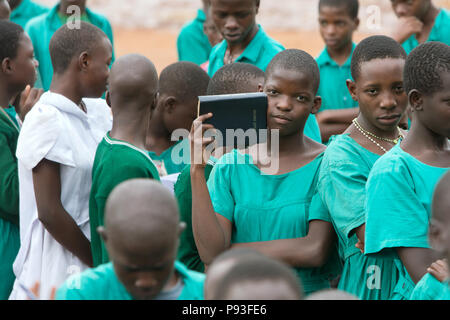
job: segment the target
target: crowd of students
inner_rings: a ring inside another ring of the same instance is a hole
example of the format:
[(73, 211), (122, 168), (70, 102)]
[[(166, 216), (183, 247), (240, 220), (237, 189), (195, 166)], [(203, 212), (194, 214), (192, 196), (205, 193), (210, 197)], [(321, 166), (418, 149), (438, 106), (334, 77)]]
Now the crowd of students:
[[(448, 260), (450, 256), (450, 40), (448, 31), (450, 13), (427, 0), (392, 0), (392, 7), (398, 18), (398, 25), (391, 35), (373, 35), (356, 44), (351, 37), (359, 25), (357, 0), (319, 0), (319, 31), (326, 45), (316, 60), (303, 49), (287, 49), (270, 37), (256, 21), (260, 0), (205, 0), (196, 19), (183, 27), (176, 42), (180, 61), (167, 66), (159, 76), (151, 60), (137, 53), (115, 58), (111, 26), (104, 17), (87, 9), (85, 0), (60, 2), (49, 10), (29, 0), (0, 2), (0, 299), (124, 300), (137, 299), (175, 300), (230, 299), (356, 299), (367, 300), (450, 299)], [(215, 139), (202, 136), (213, 125), (204, 123), (214, 114), (197, 115), (198, 96), (259, 92), (268, 96), (267, 128), (278, 135), (269, 135), (267, 141), (243, 149), (207, 148)], [(67, 7), (78, 4), (81, 13), (78, 28), (72, 28)], [(190, 134), (181, 138), (173, 138), (180, 129)]]

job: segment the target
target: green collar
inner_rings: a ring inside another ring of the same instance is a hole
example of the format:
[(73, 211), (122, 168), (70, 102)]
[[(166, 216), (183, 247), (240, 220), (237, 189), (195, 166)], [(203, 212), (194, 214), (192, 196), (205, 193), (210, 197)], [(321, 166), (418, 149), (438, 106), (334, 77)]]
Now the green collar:
[[(317, 62), (320, 67), (327, 65), (333, 66), (335, 67), (339, 67), (339, 66), (331, 57), (328, 52), (327, 48), (326, 46), (317, 59)], [(352, 48), (351, 53), (347, 60), (346, 61), (341, 67), (350, 67), (351, 63), (351, 58), (354, 51), (356, 47), (356, 43), (352, 42)]]

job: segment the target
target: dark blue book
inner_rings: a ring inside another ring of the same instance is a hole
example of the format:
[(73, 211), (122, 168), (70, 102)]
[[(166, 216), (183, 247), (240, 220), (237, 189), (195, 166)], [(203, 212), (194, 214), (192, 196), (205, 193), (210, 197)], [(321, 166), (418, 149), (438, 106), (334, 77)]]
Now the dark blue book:
[(199, 96), (198, 115), (206, 114), (211, 112), (213, 117), (204, 122), (212, 125), (222, 134), (222, 141), (217, 141), (219, 145), (232, 146), (235, 148), (245, 148), (253, 144), (265, 142), (267, 138), (267, 117), (268, 99), (265, 93), (260, 92), (256, 93), (229, 94), (225, 95)]

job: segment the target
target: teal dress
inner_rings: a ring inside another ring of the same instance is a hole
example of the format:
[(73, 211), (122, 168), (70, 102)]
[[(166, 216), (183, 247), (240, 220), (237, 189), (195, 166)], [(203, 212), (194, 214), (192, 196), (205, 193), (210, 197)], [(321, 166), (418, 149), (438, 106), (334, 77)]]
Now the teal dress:
[(190, 147), (188, 139), (183, 139), (176, 143), (172, 146), (164, 151), (159, 155), (152, 151), (148, 151), (148, 154), (160, 171), (164, 172), (165, 171), (168, 175), (176, 173), (180, 173), (186, 165), (190, 163)]
[(399, 247), (407, 247), (430, 248), (427, 235), (431, 211), (431, 203), (434, 190), (438, 180), (450, 169), (430, 166), (421, 162), (401, 149), (399, 143), (375, 163), (369, 176), (366, 186), (366, 217), (365, 254), (371, 255), (393, 261), (396, 267), (397, 279), (393, 292), (392, 299), (409, 299), (415, 285), (397, 254), (395, 249)]
[(208, 61), (212, 47), (207, 36), (204, 34), (203, 25), (206, 20), (206, 16), (203, 10), (199, 9), (196, 18), (183, 26), (177, 38), (177, 49), (179, 61), (189, 61), (194, 63), (200, 65)]
[(49, 10), (48, 8), (30, 0), (22, 0), (18, 6), (12, 11), (10, 17), (10, 21), (20, 25), (23, 28), (25, 28), (26, 23), (31, 20), (31, 19), (40, 15), (48, 12)]
[(448, 281), (442, 283), (435, 278), (435, 277), (428, 273), (426, 273), (422, 278), (416, 285), (411, 295), (410, 300), (450, 300), (450, 285)]
[(321, 96), (322, 100), (322, 104), (319, 111), (352, 108), (358, 107), (358, 102), (353, 100), (348, 90), (346, 83), (347, 78), (352, 80), (351, 71), (351, 67), (350, 69), (352, 55), (356, 46), (353, 42), (351, 54), (343, 65), (338, 65), (329, 55), (326, 46), (317, 59), (317, 61), (320, 71), (320, 83), (317, 95)]
[[(309, 221), (317, 219), (329, 222), (328, 214), (321, 201), (316, 188), (318, 173), (323, 153), (306, 165), (289, 173), (278, 175), (271, 175), (263, 174), (258, 167), (254, 165), (250, 155), (234, 150), (219, 159), (212, 171), (207, 183), (215, 212), (229, 220), (233, 224), (231, 243), (238, 243), (254, 242), (303, 237), (307, 235), (309, 226)], [(319, 268), (296, 268), (295, 270), (301, 281), (306, 294), (330, 287), (329, 280), (334, 278), (341, 271), (336, 249), (333, 251), (327, 263)]]
[[(59, 29), (63, 24), (58, 13), (59, 7), (59, 3), (48, 12), (30, 20), (26, 25), (25, 30), (30, 37), (34, 48), (35, 56), (39, 63), (39, 71), (44, 91), (48, 91), (50, 86), (53, 75), (53, 68), (49, 51), (49, 46), (51, 38), (57, 29)], [(102, 15), (92, 12), (90, 9), (86, 8), (86, 20), (103, 30), (113, 45), (113, 35), (111, 26), (108, 20)], [(114, 49), (113, 51), (113, 62), (114, 60)]]
[[(442, 42), (450, 46), (450, 12), (447, 10), (442, 8), (436, 18), (433, 26), (428, 38), (425, 42), (432, 41), (437, 41)], [(420, 45), (416, 38), (414, 34), (407, 39), (402, 45), (408, 55), (416, 46)]]
[(365, 212), (364, 205), (366, 197), (365, 187), (370, 170), (380, 156), (364, 148), (360, 145), (347, 134), (343, 134), (331, 137), (323, 158), (319, 177), (318, 190), (322, 200), (328, 209), (333, 225), (339, 240), (339, 250), (344, 263), (342, 274), (337, 288), (354, 295), (363, 300), (389, 300), (392, 289), (392, 283), (397, 279), (393, 278), (395, 267), (391, 261), (364, 255), (355, 245), (358, 241), (356, 234), (351, 232), (365, 223)]

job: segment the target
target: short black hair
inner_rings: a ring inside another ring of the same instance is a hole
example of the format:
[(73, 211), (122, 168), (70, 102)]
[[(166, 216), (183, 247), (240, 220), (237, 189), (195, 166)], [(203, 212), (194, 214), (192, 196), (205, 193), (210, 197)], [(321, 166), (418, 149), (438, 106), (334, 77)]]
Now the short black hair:
[(317, 63), (315, 59), (308, 53), (302, 50), (296, 49), (287, 49), (280, 52), (272, 59), (267, 68), (265, 74), (266, 81), (270, 76), (274, 70), (278, 69), (293, 70), (307, 74), (311, 80), (313, 85), (314, 94), (316, 94), (318, 90), (320, 82), (320, 71)]
[(181, 61), (172, 64), (163, 69), (159, 78), (159, 93), (173, 96), (181, 100), (190, 100), (195, 99), (199, 96), (205, 95), (208, 85), (210, 79), (207, 73), (199, 66), (191, 62), (185, 61)]
[(209, 83), (207, 91), (207, 95), (233, 94), (240, 93), (246, 93), (257, 90), (257, 88), (249, 88), (249, 81), (258, 78), (264, 79), (265, 74), (261, 69), (253, 65), (246, 63), (237, 62), (235, 63), (225, 65), (218, 70), (216, 72)]
[(322, 6), (327, 6), (335, 8), (340, 8), (345, 7), (346, 10), (349, 16), (353, 19), (357, 18), (359, 9), (359, 1), (357, 0), (319, 0), (319, 6), (318, 4), (319, 11)]
[(11, 22), (7, 20), (0, 20), (0, 62), (7, 58), (14, 59), (17, 55), (19, 45), (20, 37), (24, 32), (23, 28), (19, 25), (15, 23)]
[(361, 68), (361, 64), (375, 59), (384, 59), (388, 58), (397, 59), (406, 59), (407, 55), (404, 49), (398, 42), (391, 38), (386, 36), (380, 35), (375, 35), (364, 39), (357, 45), (353, 53), (351, 61), (351, 75), (356, 82), (360, 74)]
[(89, 23), (81, 21), (79, 27), (71, 28), (66, 24), (60, 27), (53, 35), (50, 41), (49, 48), (53, 69), (55, 73), (61, 73), (65, 72), (73, 58), (78, 56), (83, 52), (89, 52), (96, 47), (103, 38), (107, 38), (107, 35), (99, 28)]
[(283, 263), (267, 257), (263, 255), (252, 255), (252, 256), (235, 262), (235, 263), (217, 285), (220, 289), (213, 298), (217, 300), (224, 300), (228, 295), (231, 289), (237, 284), (244, 282), (275, 281), (282, 281), (288, 285), (292, 291), (292, 292), (297, 294), (299, 299), (303, 297), (303, 290), (301, 282), (292, 269)]
[(442, 77), (442, 72), (450, 72), (450, 47), (444, 43), (432, 41), (421, 44), (411, 51), (406, 60), (404, 70), (404, 86), (407, 93), (414, 89), (425, 95), (430, 95), (442, 89), (443, 88)]

